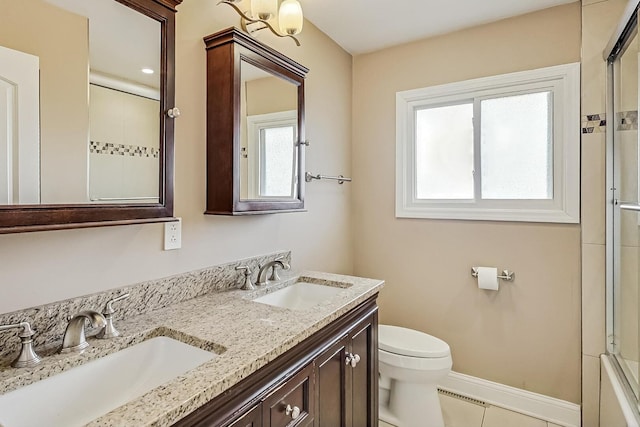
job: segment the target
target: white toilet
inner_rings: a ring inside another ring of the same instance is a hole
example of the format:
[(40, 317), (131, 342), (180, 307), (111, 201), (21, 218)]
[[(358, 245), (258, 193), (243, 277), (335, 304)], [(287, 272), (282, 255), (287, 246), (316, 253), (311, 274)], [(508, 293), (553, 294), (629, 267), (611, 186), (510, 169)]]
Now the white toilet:
[(452, 365), (450, 349), (447, 343), (435, 337), (415, 330), (389, 325), (379, 325), (378, 333), (379, 343), (379, 369), (380, 373), (379, 392), (379, 414), (380, 420), (399, 427), (444, 427), (437, 389), (437, 383), (450, 372)]

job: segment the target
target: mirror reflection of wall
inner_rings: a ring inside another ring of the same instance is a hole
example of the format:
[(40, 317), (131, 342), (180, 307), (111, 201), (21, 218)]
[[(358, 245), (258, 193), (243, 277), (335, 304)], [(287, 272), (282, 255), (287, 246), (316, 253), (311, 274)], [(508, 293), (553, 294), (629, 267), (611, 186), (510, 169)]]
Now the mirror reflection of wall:
[[(130, 169), (138, 169), (140, 173), (134, 173), (122, 184), (122, 167), (113, 169), (106, 178), (105, 162), (92, 164), (98, 157), (90, 154), (90, 124), (106, 122), (106, 118), (97, 119), (95, 110), (107, 111), (96, 106), (90, 113), (89, 73), (103, 75), (126, 86), (135, 86), (159, 94), (161, 34), (161, 23), (113, 0), (0, 0), (3, 12), (0, 18), (0, 46), (37, 57), (39, 64), (39, 123), (22, 113), (22, 103), (15, 109), (19, 114), (9, 120), (8, 112), (0, 110), (0, 123), (18, 123), (18, 128), (0, 132), (0, 147), (5, 155), (0, 157), (0, 204), (78, 204), (91, 203), (93, 198), (114, 198), (113, 203), (156, 203), (159, 190), (159, 156), (153, 157), (155, 164), (151, 168), (146, 157)], [(109, 110), (109, 118), (120, 117), (110, 126), (132, 134), (123, 137), (122, 142), (102, 142), (124, 146), (124, 151), (149, 150), (157, 153), (160, 137), (159, 104), (156, 100), (154, 108), (146, 108), (148, 118), (132, 117), (128, 120)], [(140, 133), (150, 134), (148, 130), (139, 130), (137, 126), (146, 127), (155, 122), (154, 142), (134, 142)], [(35, 182), (37, 197), (18, 197), (27, 182)], [(40, 165), (31, 169), (40, 171), (40, 176), (26, 176), (25, 172), (39, 151)], [(89, 182), (89, 176), (95, 178), (102, 176), (98, 194), (94, 194)], [(17, 130), (21, 127), (31, 126), (31, 136)], [(131, 200), (130, 197), (151, 197), (152, 199)], [(17, 146), (11, 153), (3, 148)], [(11, 134), (21, 136), (9, 140)], [(144, 74), (142, 68), (153, 73)], [(28, 150), (22, 147), (35, 147)]]
[(115, 200), (158, 202), (159, 150), (159, 100), (91, 84), (90, 89), (90, 196), (92, 202), (111, 202)]
[(295, 144), (297, 140), (297, 85), (275, 76), (242, 60), (241, 67), (241, 156), (240, 163), (241, 199), (247, 200), (266, 199), (292, 199), (297, 197), (297, 152)]

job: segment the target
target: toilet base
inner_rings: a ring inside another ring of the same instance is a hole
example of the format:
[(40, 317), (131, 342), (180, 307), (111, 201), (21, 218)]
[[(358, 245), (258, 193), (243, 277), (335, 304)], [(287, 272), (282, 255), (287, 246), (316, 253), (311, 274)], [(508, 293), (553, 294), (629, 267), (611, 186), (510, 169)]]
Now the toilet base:
[[(409, 383), (393, 381), (389, 397), (388, 407), (381, 399), (379, 411), (380, 420), (402, 427), (444, 427), (444, 422), (441, 410), (438, 392), (436, 385)], [(421, 408), (417, 411), (416, 412), (416, 408)]]

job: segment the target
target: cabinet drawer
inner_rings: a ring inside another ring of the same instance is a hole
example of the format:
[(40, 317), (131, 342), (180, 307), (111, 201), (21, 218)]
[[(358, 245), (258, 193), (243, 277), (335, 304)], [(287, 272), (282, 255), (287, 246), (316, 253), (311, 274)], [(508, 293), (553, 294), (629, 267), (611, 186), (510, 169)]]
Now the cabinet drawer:
[(273, 427), (282, 427), (309, 426), (313, 424), (315, 403), (314, 400), (314, 382), (313, 365), (310, 364), (289, 380), (288, 380), (272, 393), (264, 399), (262, 407), (263, 415), (263, 425)]
[(262, 427), (261, 411), (262, 407), (259, 403), (258, 405), (242, 416), (231, 423), (228, 427)]

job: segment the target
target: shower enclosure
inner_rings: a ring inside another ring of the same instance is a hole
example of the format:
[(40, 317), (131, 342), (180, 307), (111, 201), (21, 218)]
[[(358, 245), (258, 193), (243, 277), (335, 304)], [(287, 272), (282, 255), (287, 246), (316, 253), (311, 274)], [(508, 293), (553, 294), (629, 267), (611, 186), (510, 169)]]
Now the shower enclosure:
[(627, 400), (638, 415), (639, 389), (639, 313), (640, 298), (639, 287), (640, 273), (640, 217), (638, 127), (638, 65), (640, 53), (638, 43), (638, 1), (630, 1), (623, 18), (605, 52), (608, 67), (606, 132), (607, 136), (607, 297), (607, 351), (626, 392)]

